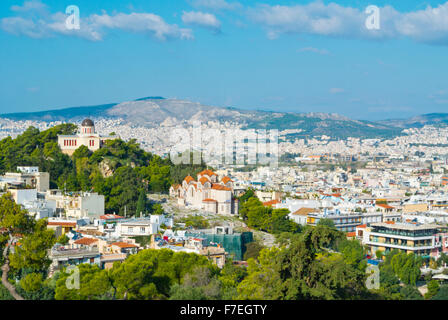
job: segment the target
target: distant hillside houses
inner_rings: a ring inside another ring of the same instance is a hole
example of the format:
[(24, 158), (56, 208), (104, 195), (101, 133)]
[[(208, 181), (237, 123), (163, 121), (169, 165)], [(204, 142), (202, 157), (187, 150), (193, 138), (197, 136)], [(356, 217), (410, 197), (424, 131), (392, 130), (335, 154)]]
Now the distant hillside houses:
[(218, 175), (212, 171), (207, 169), (197, 174), (197, 182), (193, 177), (188, 176), (183, 180), (182, 184), (178, 184), (170, 186), (170, 196), (178, 199), (178, 204), (182, 206), (200, 209), (217, 214), (238, 215), (238, 199), (234, 197), (233, 181), (227, 176), (222, 177), (219, 181)]

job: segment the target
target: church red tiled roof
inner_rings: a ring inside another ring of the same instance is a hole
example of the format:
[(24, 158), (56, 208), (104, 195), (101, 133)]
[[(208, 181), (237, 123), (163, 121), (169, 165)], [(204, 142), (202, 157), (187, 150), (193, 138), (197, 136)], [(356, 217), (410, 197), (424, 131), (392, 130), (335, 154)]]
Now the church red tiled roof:
[(220, 184), (212, 184), (212, 189), (216, 190), (231, 191), (231, 189), (227, 187)]
[(205, 177), (201, 177), (199, 180), (200, 183), (204, 185), (206, 182), (211, 182)]
[(188, 184), (192, 181), (195, 181), (193, 177), (189, 176), (188, 176), (186, 178), (185, 176), (184, 182), (185, 180)]
[(208, 169), (204, 170), (201, 172), (197, 174), (199, 175), (206, 175), (210, 177), (214, 175), (216, 176), (217, 174), (212, 171)]
[(233, 182), (228, 176), (224, 176), (221, 180), (221, 182), (225, 184), (229, 182), (229, 181), (232, 182)]

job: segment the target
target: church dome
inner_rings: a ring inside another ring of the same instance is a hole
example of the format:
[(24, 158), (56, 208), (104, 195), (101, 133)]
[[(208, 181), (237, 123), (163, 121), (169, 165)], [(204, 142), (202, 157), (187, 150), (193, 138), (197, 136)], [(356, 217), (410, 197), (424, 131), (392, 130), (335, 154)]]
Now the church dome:
[(81, 126), (86, 127), (93, 127), (94, 125), (93, 121), (90, 119), (84, 119), (81, 124)]

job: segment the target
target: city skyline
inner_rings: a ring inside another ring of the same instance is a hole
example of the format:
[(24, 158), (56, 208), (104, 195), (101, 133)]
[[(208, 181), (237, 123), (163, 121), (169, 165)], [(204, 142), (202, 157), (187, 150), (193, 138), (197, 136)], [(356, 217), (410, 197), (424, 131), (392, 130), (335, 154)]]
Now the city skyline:
[[(80, 0), (75, 2), (35, 1), (5, 1), (0, 4), (0, 37), (2, 66), (0, 93), (0, 113), (29, 112), (126, 101), (147, 96), (161, 96), (196, 101), (206, 105), (290, 112), (320, 112), (337, 113), (356, 119), (376, 120), (392, 118), (404, 118), (432, 112), (445, 112), (448, 104), (448, 89), (446, 82), (448, 64), (444, 63), (448, 41), (448, 2), (442, 1), (377, 1), (370, 3), (355, 1), (256, 1), (192, 0), (171, 2), (153, 1), (149, 3), (140, 1), (96, 3)], [(381, 26), (379, 30), (368, 30), (365, 26), (367, 4), (380, 7)], [(80, 8), (80, 30), (65, 30), (66, 8), (71, 4)]]

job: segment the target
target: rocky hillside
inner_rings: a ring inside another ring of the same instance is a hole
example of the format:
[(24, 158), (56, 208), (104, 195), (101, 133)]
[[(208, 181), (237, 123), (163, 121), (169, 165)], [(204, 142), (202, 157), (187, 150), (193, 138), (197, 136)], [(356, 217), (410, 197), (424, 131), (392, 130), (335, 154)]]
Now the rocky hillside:
[(196, 102), (174, 99), (167, 99), (160, 97), (149, 97), (136, 100), (97, 106), (70, 108), (29, 113), (20, 113), (4, 114), (0, 117), (16, 120), (65, 121), (76, 122), (85, 117), (100, 118), (118, 118), (123, 119), (131, 125), (136, 126), (148, 127), (184, 125), (190, 125), (197, 121), (204, 123), (210, 121), (227, 122), (235, 124), (245, 128), (254, 128), (277, 129), (281, 130), (294, 129), (299, 132), (292, 135), (310, 136), (326, 135), (335, 138), (357, 137), (368, 138), (382, 138), (394, 136), (400, 134), (401, 127), (392, 123), (354, 120), (337, 114), (321, 113), (300, 113), (245, 110), (228, 107), (207, 106)]

